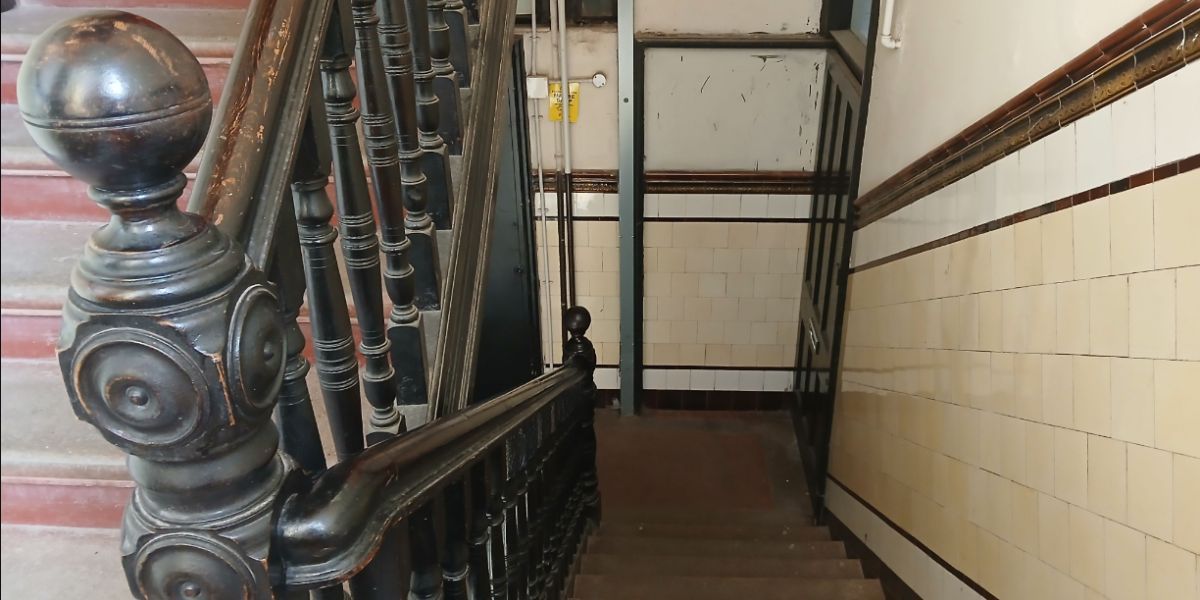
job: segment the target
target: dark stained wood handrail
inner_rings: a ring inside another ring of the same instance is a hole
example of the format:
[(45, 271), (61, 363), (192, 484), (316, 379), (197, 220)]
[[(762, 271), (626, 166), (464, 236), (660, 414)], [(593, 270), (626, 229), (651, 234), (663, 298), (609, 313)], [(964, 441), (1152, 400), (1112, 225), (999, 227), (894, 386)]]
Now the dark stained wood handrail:
[(271, 251), (280, 205), (290, 199), (290, 180), (320, 55), (334, 0), (252, 0), (210, 133), (209, 144), (201, 161), (188, 210), (205, 216), (229, 237), (240, 242), (255, 265), (264, 268)]

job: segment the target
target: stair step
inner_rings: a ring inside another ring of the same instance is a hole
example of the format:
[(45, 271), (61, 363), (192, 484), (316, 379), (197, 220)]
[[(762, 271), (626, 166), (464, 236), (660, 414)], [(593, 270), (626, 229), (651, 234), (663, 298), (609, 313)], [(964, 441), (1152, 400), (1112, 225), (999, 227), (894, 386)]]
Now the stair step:
[(770, 557), (810, 559), (829, 558), (846, 558), (844, 546), (840, 541), (771, 541), (749, 540), (665, 538), (637, 537), (620, 537), (596, 535), (589, 540), (587, 550), (591, 553), (638, 555)]
[(4, 543), (0, 548), (0, 566), (0, 597), (12, 598), (129, 598), (130, 592), (122, 568), (119, 554), (120, 534), (115, 530), (79, 529), (6, 525), (1, 528)]
[(575, 577), (573, 597), (583, 600), (598, 599), (645, 600), (723, 600), (731, 598), (752, 597), (758, 600), (883, 600), (885, 596), (878, 581), (861, 579), (817, 579), (762, 577), (689, 577), (650, 575), (631, 576), (622, 574), (614, 576), (604, 575), (579, 575)]
[(686, 525), (701, 524), (719, 524), (725, 526), (811, 526), (812, 518), (806, 511), (787, 509), (763, 510), (705, 510), (674, 509), (670, 510), (638, 509), (606, 509), (603, 516), (604, 524), (682, 524)]
[(765, 557), (745, 558), (720, 556), (706, 557), (684, 556), (658, 556), (648, 559), (643, 556), (632, 556), (601, 554), (587, 554), (582, 557), (579, 573), (593, 575), (630, 575), (738, 577), (785, 577), (834, 579), (847, 578), (860, 578), (864, 575), (859, 561), (850, 559), (817, 559), (803, 560)]
[(680, 523), (627, 522), (612, 523), (606, 522), (601, 524), (597, 534), (618, 537), (700, 538), (715, 539), (728, 539), (806, 541), (830, 540), (829, 530), (823, 527), (766, 524)]

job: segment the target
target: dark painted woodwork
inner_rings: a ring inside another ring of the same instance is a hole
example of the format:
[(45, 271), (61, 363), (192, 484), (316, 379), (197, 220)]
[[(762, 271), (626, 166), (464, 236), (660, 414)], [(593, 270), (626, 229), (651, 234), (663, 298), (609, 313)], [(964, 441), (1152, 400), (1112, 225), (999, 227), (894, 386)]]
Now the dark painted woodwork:
[(392, 108), (396, 119), (398, 152), (401, 168), (401, 184), (404, 206), (405, 227), (410, 245), (409, 254), (414, 271), (415, 302), (421, 310), (434, 310), (440, 308), (441, 271), (433, 221), (428, 209), (429, 187), (422, 165), (424, 152), (421, 146), (415, 100), (417, 96), (413, 70), (412, 38), (402, 0), (381, 0), (377, 5), (379, 13), (378, 31)]
[(201, 146), (211, 118), (211, 99), (201, 66), (179, 40), (153, 22), (125, 13), (106, 11), (77, 17), (53, 26), (33, 42), (20, 71), (18, 89), (22, 114), (36, 143), (64, 170), (91, 186), (92, 197), (114, 215), (111, 221), (93, 235), (71, 279), (58, 357), (76, 416), (94, 425), (107, 440), (129, 454), (129, 471), (138, 488), (125, 513), (121, 553), (132, 594), (153, 598), (269, 596), (267, 562), (272, 502), (290, 464), (276, 452), (279, 436), (270, 419), (287, 365), (286, 333), (275, 287), (250, 264), (236, 242), (200, 217), (179, 211), (176, 204), (187, 182), (182, 171)]
[(442, 110), (440, 106), (440, 96), (435, 90), (435, 74), (430, 53), (430, 20), (425, 0), (403, 0), (411, 37), (416, 114), (421, 149), (420, 162), (427, 181), (429, 197), (429, 211), (437, 230), (449, 229), (454, 225), (456, 188), (453, 184), (449, 162), (449, 151), (441, 133)]
[(460, 155), (463, 151), (462, 99), (460, 93), (460, 79), (451, 60), (451, 50), (452, 38), (445, 12), (448, 0), (426, 0), (429, 37), (429, 54), (434, 74), (434, 89), (439, 101), (440, 118), (439, 125), (439, 132), (451, 154)]
[[(391, 348), (386, 329), (382, 280), (380, 266), (380, 246), (358, 136), (359, 111), (354, 107), (355, 87), (349, 72), (352, 48), (356, 48), (350, 2), (342, 0), (337, 6), (327, 37), (321, 64), (322, 86), (331, 144), (339, 230), (343, 258), (354, 304), (360, 340), (358, 348), (364, 359), (362, 378), (363, 391), (373, 410), (370, 419), (370, 433), (394, 434), (402, 429), (401, 417), (395, 406), (397, 377), (389, 353)], [(391, 200), (378, 189), (388, 184), (387, 160), (378, 160), (393, 148), (372, 135), (377, 127), (389, 125), (384, 118), (368, 113), (372, 119), (364, 128), (376, 191), (382, 205)], [(380, 210), (380, 220), (385, 229), (385, 239), (396, 236), (388, 227), (397, 210)], [(364, 110), (377, 110), (369, 98), (363, 102)], [(390, 260), (396, 253), (401, 264), (405, 257), (394, 249), (388, 255)], [(360, 59), (360, 73), (374, 69), (362, 66), (366, 61)], [(369, 84), (369, 76), (359, 75), (366, 88)], [(369, 60), (369, 49), (361, 53)], [(313, 319), (320, 319), (324, 315), (316, 314)]]
[(450, 62), (458, 76), (460, 87), (467, 88), (471, 87), (471, 61), (472, 49), (470, 41), (469, 28), (472, 21), (466, 6), (462, 0), (447, 0), (444, 10), (450, 41)]

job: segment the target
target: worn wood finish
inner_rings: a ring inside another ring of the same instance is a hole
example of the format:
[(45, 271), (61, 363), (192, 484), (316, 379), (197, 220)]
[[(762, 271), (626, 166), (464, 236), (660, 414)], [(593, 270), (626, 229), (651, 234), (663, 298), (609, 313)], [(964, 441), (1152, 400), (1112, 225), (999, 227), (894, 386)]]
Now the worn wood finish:
[(420, 141), (415, 100), (417, 95), (413, 71), (412, 38), (402, 0), (382, 0), (377, 4), (380, 20), (378, 28), (391, 102), (396, 121), (406, 233), (410, 243), (410, 261), (414, 269), (415, 302), (423, 311), (440, 309), (441, 270), (433, 221), (429, 213), (429, 185), (422, 166), (424, 153)]
[(463, 140), (462, 105), (459, 76), (451, 60), (451, 52), (452, 37), (445, 13), (447, 0), (427, 0), (427, 7), (431, 63), (434, 73), (434, 89), (439, 101), (440, 117), (439, 132), (451, 154), (460, 155), (463, 151)]
[(462, 0), (447, 0), (444, 10), (450, 41), (450, 62), (458, 76), (460, 87), (467, 88), (471, 87), (471, 61), (472, 55), (468, 30), (471, 23), (470, 15)]
[(430, 20), (425, 0), (403, 0), (411, 35), (413, 59), (413, 73), (416, 91), (415, 104), (421, 151), (420, 158), (422, 169), (427, 179), (429, 206), (429, 212), (437, 230), (451, 229), (454, 225), (456, 189), (452, 180), (447, 145), (441, 134), (441, 118), (440, 98), (435, 89), (435, 74), (430, 54)]
[(187, 183), (182, 170), (199, 149), (211, 119), (212, 105), (201, 65), (177, 38), (144, 18), (108, 10), (58, 23), (34, 42), (21, 69), (18, 88), (22, 113), (37, 144), (62, 168), (91, 186), (91, 194), (114, 218), (94, 234), (74, 274), (59, 345), (59, 360), (75, 413), (129, 455), (129, 470), (138, 488), (125, 514), (121, 552), (131, 592), (138, 596), (269, 597), (268, 555), (271, 507), (291, 463), (276, 451), (279, 435), (269, 419), (284, 377), (287, 349), (277, 292), (231, 238), (198, 216), (178, 211), (176, 203)]

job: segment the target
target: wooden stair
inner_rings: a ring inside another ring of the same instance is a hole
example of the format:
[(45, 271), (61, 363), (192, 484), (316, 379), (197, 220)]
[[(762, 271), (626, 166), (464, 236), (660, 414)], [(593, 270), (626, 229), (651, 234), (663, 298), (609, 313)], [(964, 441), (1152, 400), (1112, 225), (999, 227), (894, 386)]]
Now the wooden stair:
[(608, 514), (587, 541), (571, 583), (571, 597), (580, 600), (713, 600), (754, 598), (762, 600), (883, 600), (885, 596), (879, 581), (865, 578), (859, 560), (848, 559), (842, 542), (832, 540), (828, 528), (812, 526), (808, 516), (792, 511), (683, 512), (663, 510)]

